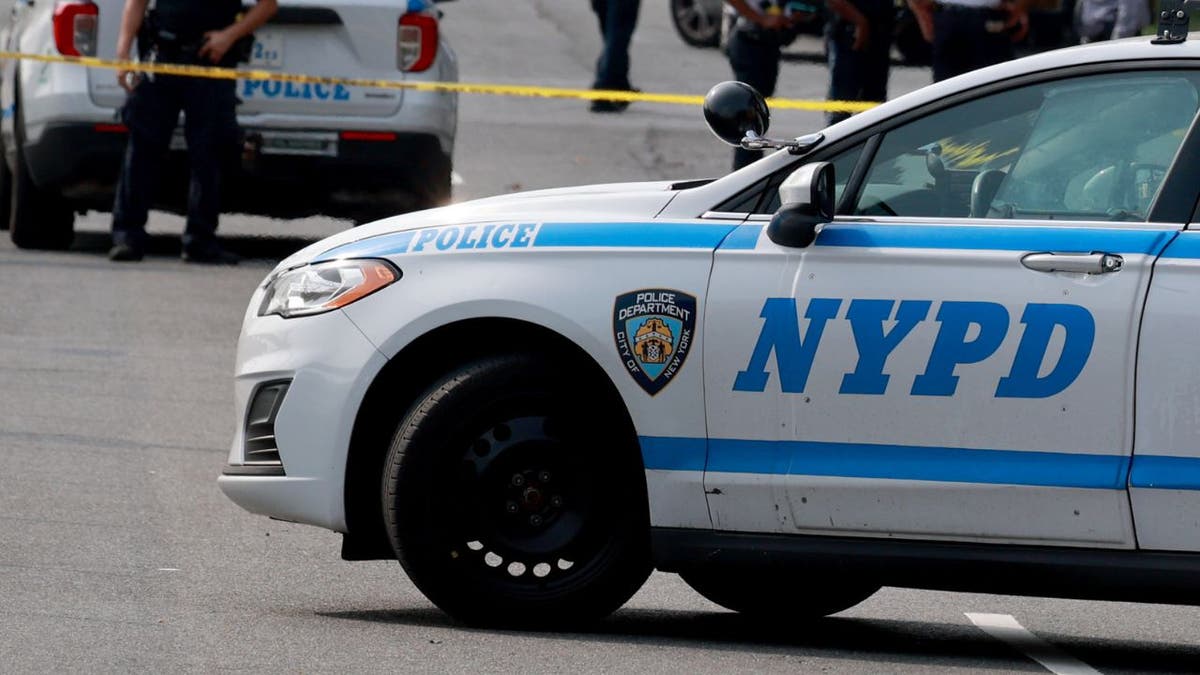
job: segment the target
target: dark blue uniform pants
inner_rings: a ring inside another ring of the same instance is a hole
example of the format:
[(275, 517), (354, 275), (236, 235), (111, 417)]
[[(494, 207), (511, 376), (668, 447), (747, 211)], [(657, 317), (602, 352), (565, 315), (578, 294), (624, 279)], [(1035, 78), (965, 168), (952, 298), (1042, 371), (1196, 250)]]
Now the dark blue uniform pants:
[[(733, 30), (730, 35), (727, 47), (727, 55), (736, 80), (749, 84), (766, 98), (774, 95), (778, 78), (780, 65), (780, 47), (778, 41), (767, 35), (744, 30)], [(734, 150), (733, 169), (737, 170), (755, 161), (763, 156), (763, 150), (748, 150), (739, 147)]]
[(1002, 28), (1007, 16), (1005, 12), (993, 9), (959, 7), (951, 5), (941, 5), (934, 15), (934, 39), (932, 47), (933, 79), (936, 82), (980, 68), (1011, 60), (1014, 56), (1014, 49), (1008, 32)]
[(186, 229), (182, 239), (185, 250), (202, 255), (216, 248), (215, 234), (221, 206), (220, 189), (222, 165), (236, 152), (238, 132), (235, 108), (235, 81), (158, 76), (152, 81), (142, 81), (129, 97), (122, 111), (122, 117), (130, 132), (118, 185), (113, 212), (113, 244), (126, 244), (139, 249), (144, 247), (148, 210), (155, 196), (167, 151), (181, 111), (185, 114), (185, 134), (191, 171)]
[(598, 18), (604, 46), (596, 65), (596, 76), (593, 85), (593, 89), (626, 90), (632, 89), (629, 79), (630, 62), (629, 57), (629, 47), (638, 17), (640, 0), (591, 0), (592, 7)]
[[(833, 20), (827, 30), (827, 46), (830, 75), (829, 100), (882, 102), (887, 100), (887, 87), (890, 67), (891, 25), (885, 22), (872, 22), (867, 47), (861, 51), (853, 50), (855, 26), (847, 21)], [(827, 122), (831, 124), (842, 121), (851, 115), (847, 112), (832, 112), (827, 114)]]

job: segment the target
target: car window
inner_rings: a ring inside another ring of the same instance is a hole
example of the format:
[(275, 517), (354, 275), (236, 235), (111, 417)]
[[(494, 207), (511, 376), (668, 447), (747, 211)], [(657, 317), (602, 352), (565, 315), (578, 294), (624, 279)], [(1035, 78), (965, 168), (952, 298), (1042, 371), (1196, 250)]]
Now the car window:
[(874, 158), (853, 212), (860, 215), (891, 216), (1010, 218), (1070, 220), (1144, 220), (1169, 166), (1200, 104), (1195, 75), (1174, 71), (1096, 75), (1033, 85), (983, 97), (933, 114), (887, 132)]
[[(851, 174), (862, 153), (865, 143), (859, 143), (853, 147), (838, 154), (828, 160), (834, 164), (835, 176), (835, 204), (840, 204)], [(768, 191), (757, 212), (767, 214), (772, 214), (780, 208), (780, 201), (778, 188), (791, 172), (781, 172), (774, 177), (767, 187)]]

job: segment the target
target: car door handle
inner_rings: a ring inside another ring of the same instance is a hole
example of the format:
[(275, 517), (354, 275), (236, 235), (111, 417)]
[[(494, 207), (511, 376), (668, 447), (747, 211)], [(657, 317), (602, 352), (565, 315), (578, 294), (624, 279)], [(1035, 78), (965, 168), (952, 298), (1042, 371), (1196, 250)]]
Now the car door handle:
[(1119, 255), (1099, 252), (1089, 253), (1043, 253), (1028, 253), (1020, 259), (1022, 264), (1029, 269), (1042, 272), (1063, 272), (1093, 274), (1113, 273), (1121, 270), (1123, 266), (1123, 258)]

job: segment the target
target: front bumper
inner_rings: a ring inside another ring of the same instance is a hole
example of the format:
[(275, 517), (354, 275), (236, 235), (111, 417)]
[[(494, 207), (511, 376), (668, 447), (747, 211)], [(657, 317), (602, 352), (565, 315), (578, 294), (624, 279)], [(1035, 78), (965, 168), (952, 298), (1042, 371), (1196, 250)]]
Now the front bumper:
[[(387, 360), (341, 310), (315, 316), (289, 319), (256, 316), (263, 295), (261, 287), (250, 303), (239, 344), (235, 380), (237, 427), (227, 464), (217, 484), (231, 500), (251, 512), (283, 520), (314, 525), (345, 533), (344, 483), (349, 442), (357, 413), (367, 389)], [(251, 396), (261, 385), (282, 380), (291, 381), (274, 421), (275, 442), (282, 466), (280, 470), (246, 463), (246, 432)]]

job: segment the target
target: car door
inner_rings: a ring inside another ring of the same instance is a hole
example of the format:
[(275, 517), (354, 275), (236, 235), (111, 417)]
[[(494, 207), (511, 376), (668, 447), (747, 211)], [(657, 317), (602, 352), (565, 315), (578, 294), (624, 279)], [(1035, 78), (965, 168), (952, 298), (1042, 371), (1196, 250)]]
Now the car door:
[(1046, 78), (884, 124), (861, 148), (840, 212), (807, 249), (788, 248), (770, 241), (761, 222), (747, 222), (716, 253), (704, 328), (708, 446), (705, 483), (714, 528), (733, 531), (873, 536), (1128, 548), (1134, 545), (1127, 484), (1133, 441), (1134, 368), (1138, 325), (1154, 261), (1183, 225), (1150, 218), (1200, 100), (1195, 73), (1179, 69)]

